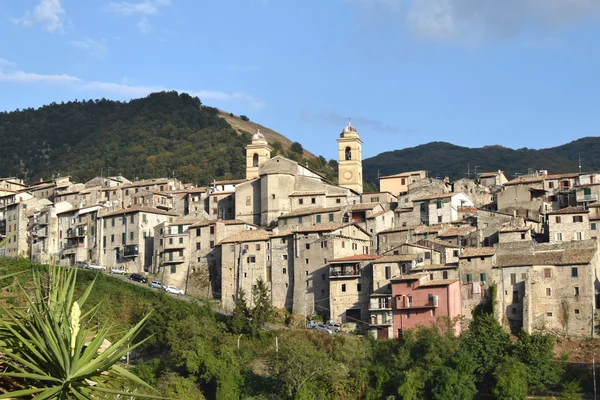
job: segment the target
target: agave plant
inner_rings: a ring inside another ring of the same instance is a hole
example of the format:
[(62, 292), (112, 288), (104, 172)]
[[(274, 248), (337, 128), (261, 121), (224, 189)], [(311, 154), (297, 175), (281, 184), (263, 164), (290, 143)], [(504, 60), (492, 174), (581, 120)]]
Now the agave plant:
[(4, 305), (0, 308), (0, 387), (6, 387), (2, 382), (2, 378), (11, 385), (0, 395), (0, 399), (16, 398), (55, 399), (91, 399), (118, 396), (154, 398), (158, 396), (133, 392), (128, 387), (136, 386), (148, 388), (150, 394), (154, 389), (119, 364), (124, 354), (145, 342), (131, 343), (146, 322), (148, 315), (129, 331), (113, 343), (107, 345), (108, 326), (97, 327), (89, 323), (98, 306), (84, 313), (82, 309), (95, 283), (90, 284), (81, 296), (75, 301), (76, 269), (49, 266), (47, 278), (38, 270), (32, 270), (34, 288), (31, 294), (21, 287), (22, 293), (26, 299), (27, 309), (10, 308)]

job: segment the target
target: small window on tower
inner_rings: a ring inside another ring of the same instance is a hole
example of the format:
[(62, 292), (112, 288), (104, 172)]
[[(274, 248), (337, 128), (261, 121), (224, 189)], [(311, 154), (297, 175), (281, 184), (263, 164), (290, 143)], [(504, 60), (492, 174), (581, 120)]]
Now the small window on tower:
[(258, 154), (255, 153), (253, 156), (253, 160), (252, 165), (254, 167), (258, 167), (258, 162), (259, 158)]
[(351, 151), (350, 147), (346, 147), (345, 152), (345, 160), (351, 160)]

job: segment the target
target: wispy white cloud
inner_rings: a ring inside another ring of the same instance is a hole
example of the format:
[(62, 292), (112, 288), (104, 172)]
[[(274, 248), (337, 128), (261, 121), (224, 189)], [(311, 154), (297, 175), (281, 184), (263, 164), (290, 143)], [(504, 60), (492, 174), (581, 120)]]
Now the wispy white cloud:
[(171, 5), (171, 0), (144, 0), (139, 2), (109, 2), (109, 9), (118, 15), (123, 17), (134, 16), (140, 16), (140, 18), (136, 25), (140, 33), (145, 34), (149, 33), (153, 27), (149, 21), (148, 16), (159, 14), (160, 7)]
[(0, 68), (2, 68), (2, 66), (9, 67), (14, 67), (15, 65), (14, 63), (2, 58), (0, 58)]
[(32, 13), (27, 11), (23, 17), (19, 18), (13, 19), (14, 23), (27, 27), (31, 27), (37, 25), (41, 25), (42, 29), (50, 33), (59, 32), (64, 32), (63, 24), (63, 20), (66, 14), (65, 11), (61, 5), (60, 0), (40, 0), (40, 3), (36, 5)]
[(125, 78), (121, 83), (115, 82), (108, 82), (85, 80), (78, 77), (65, 74), (42, 74), (27, 72), (15, 69), (13, 64), (5, 60), (5, 63), (0, 63), (0, 83), (8, 83), (28, 85), (37, 85), (56, 86), (80, 92), (88, 92), (117, 95), (117, 96), (133, 98), (142, 97), (154, 92), (158, 92), (168, 90), (175, 90), (188, 93), (193, 96), (197, 96), (204, 102), (224, 102), (237, 101), (246, 103), (256, 109), (263, 107), (265, 103), (244, 92), (239, 92), (229, 93), (221, 91), (198, 90), (185, 90), (169, 88), (162, 86), (154, 86), (138, 85), (128, 84), (129, 80)]
[(381, 14), (394, 15), (400, 23), (407, 25), (416, 36), (428, 39), (471, 43), (510, 37), (519, 33), (527, 26), (536, 26), (546, 28), (552, 28), (587, 19), (600, 18), (600, 1), (596, 0), (349, 0), (371, 11), (375, 10)]
[(87, 38), (86, 39), (77, 41), (75, 40), (67, 41), (70, 45), (86, 52), (92, 57), (102, 60), (107, 56), (108, 52), (107, 44), (105, 39), (100, 40), (98, 41)]
[[(413, 134), (413, 130), (409, 128), (403, 128), (388, 124), (382, 121), (360, 116), (352, 116), (351, 119), (352, 124), (357, 126), (357, 129), (361, 129), (379, 132), (381, 133), (409, 135)], [(305, 122), (309, 122), (326, 123), (330, 125), (336, 125), (340, 127), (340, 130), (348, 122), (349, 116), (344, 116), (335, 111), (323, 112), (316, 112), (310, 109), (306, 108), (300, 111), (299, 120)]]

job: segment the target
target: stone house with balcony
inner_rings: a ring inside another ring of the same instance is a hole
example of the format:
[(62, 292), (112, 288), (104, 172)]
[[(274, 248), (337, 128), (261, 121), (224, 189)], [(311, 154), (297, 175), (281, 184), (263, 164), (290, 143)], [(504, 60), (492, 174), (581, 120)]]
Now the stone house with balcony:
[(42, 209), (52, 204), (48, 199), (33, 197), (29, 195), (23, 198), (18, 196), (12, 196), (13, 202), (9, 203), (4, 207), (3, 212), (4, 229), (8, 238), (7, 243), (0, 247), (0, 256), (12, 258), (23, 257), (30, 257), (31, 245), (31, 237), (28, 229), (30, 216), (38, 212)]
[(574, 242), (548, 243), (524, 246), (518, 243), (513, 243), (501, 249), (497, 257), (497, 267), (500, 273), (498, 307), (497, 312), (501, 321), (506, 321), (513, 332), (518, 332), (521, 328), (530, 333), (539, 332), (585, 336), (592, 335), (592, 313), (596, 311), (598, 285), (597, 281), (598, 265), (597, 244), (591, 240)]
[[(174, 206), (174, 196), (168, 193), (153, 191), (151, 190), (141, 189), (137, 192), (132, 193), (131, 189), (126, 189), (123, 193), (123, 208), (140, 207), (147, 207), (159, 209), (167, 211), (171, 211)], [(124, 193), (128, 191), (128, 195)]]
[(473, 180), (465, 178), (460, 179), (452, 182), (452, 193), (463, 193), (473, 200), (475, 207), (495, 208), (495, 198), (491, 192), (490, 188)]
[(206, 204), (208, 196), (207, 190), (204, 186), (200, 188), (194, 188), (171, 192), (171, 193), (176, 194), (184, 194), (184, 214), (193, 216), (201, 218), (204, 217), (208, 217), (207, 209)]
[(403, 243), (384, 253), (384, 255), (398, 255), (407, 254), (415, 256), (415, 263), (413, 267), (419, 267), (425, 265), (439, 264), (442, 263), (442, 253), (430, 247), (416, 243)]
[(0, 191), (7, 189), (11, 192), (15, 192), (19, 191), (24, 190), (28, 187), (27, 186), (23, 181), (24, 180), (14, 177), (8, 177), (6, 178), (0, 178)]
[(58, 243), (60, 259), (68, 265), (73, 265), (75, 261), (88, 262), (98, 262), (100, 254), (98, 235), (98, 225), (97, 221), (99, 212), (103, 207), (100, 205), (86, 207), (66, 209), (56, 213), (58, 220)]
[(234, 220), (215, 220), (202, 219), (190, 226), (190, 265), (191, 279), (194, 284), (194, 289), (208, 297), (212, 294), (213, 298), (221, 298), (221, 254), (218, 244), (225, 239), (243, 231), (257, 229), (257, 226), (242, 221)]
[(235, 219), (235, 191), (216, 191), (209, 194), (207, 199), (208, 215), (210, 219), (231, 220)]
[(460, 253), (461, 249), (461, 246), (438, 238), (430, 238), (426, 240), (421, 240), (416, 243), (423, 246), (424, 246), (433, 250), (434, 252), (439, 253), (439, 262), (433, 262), (430, 264), (447, 264), (458, 263)]
[(579, 173), (567, 173), (563, 174), (544, 175), (544, 188), (549, 195), (547, 200), (552, 202), (552, 206), (554, 210), (567, 207), (572, 207), (577, 205), (575, 193), (575, 187), (579, 180)]
[(72, 208), (72, 204), (65, 202), (59, 202), (45, 207), (31, 215), (28, 228), (31, 238), (31, 260), (37, 263), (47, 264), (57, 262), (60, 257), (59, 251), (60, 249), (58, 221), (59, 219), (57, 214)]
[(450, 223), (458, 220), (458, 211), (459, 207), (474, 207), (473, 201), (463, 193), (444, 193), (446, 194), (424, 196), (413, 199), (415, 210), (419, 210), (421, 221), (424, 225), (430, 225)]
[[(460, 288), (460, 282), (456, 280), (429, 280), (429, 273), (417, 273), (391, 278), (392, 288), (393, 338), (401, 337), (404, 331), (413, 329), (421, 325), (426, 326), (433, 326), (439, 317), (446, 317), (453, 321), (461, 316), (462, 306)], [(461, 331), (461, 327), (457, 320), (454, 332), (457, 336)]]
[(364, 329), (369, 320), (369, 311), (370, 295), (372, 291), (373, 277), (373, 268), (372, 261), (377, 260), (379, 256), (367, 254), (358, 254), (356, 255), (338, 258), (328, 260), (329, 266), (329, 304), (330, 318), (337, 322), (358, 324), (360, 329)]
[(575, 187), (575, 194), (577, 206), (580, 206), (586, 208), (591, 204), (598, 202), (600, 194), (600, 183), (590, 183), (583, 185), (579, 185)]
[(438, 235), (438, 239), (453, 245), (464, 247), (477, 246), (477, 241), (476, 227), (468, 225), (462, 225), (460, 226), (453, 226), (440, 232)]
[(172, 222), (165, 221), (159, 224), (154, 227), (154, 250), (153, 265), (150, 272), (155, 274), (156, 277), (161, 280), (162, 284), (174, 286), (187, 292), (188, 281), (191, 273), (191, 266), (192, 262), (190, 242), (193, 230), (191, 227), (199, 220), (194, 217), (184, 217), (176, 219)]
[(579, 241), (589, 239), (591, 236), (590, 231), (589, 210), (579, 207), (568, 207), (564, 209), (552, 211), (547, 213), (548, 223), (549, 239), (550, 243), (557, 243), (565, 241)]
[(496, 266), (496, 249), (493, 247), (482, 247), (478, 248), (464, 248), (459, 258), (458, 268), (462, 301), (462, 314), (466, 322), (472, 320), (473, 316), (473, 312), (476, 307), (481, 305), (489, 298), (488, 293), (490, 287), (493, 283), (497, 283), (494, 267)]
[(164, 210), (153, 208), (136, 206), (131, 208), (120, 209), (99, 215), (98, 236), (100, 242), (98, 247), (100, 256), (99, 260), (100, 264), (108, 268), (122, 267), (129, 273), (142, 273), (152, 271), (154, 251), (154, 227), (164, 222), (173, 222), (178, 216)]
[(505, 212), (512, 214), (514, 210), (517, 215), (530, 218), (537, 218), (539, 214), (542, 214), (553, 209), (551, 197), (549, 199), (550, 192), (544, 176), (537, 176), (522, 176), (512, 180), (504, 184), (504, 190), (496, 194), (498, 211)]

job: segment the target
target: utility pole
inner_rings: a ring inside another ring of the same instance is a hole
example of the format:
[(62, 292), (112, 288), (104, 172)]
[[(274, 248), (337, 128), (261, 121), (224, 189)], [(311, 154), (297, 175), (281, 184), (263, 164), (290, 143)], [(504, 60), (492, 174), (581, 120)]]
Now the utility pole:
[(578, 159), (578, 166), (580, 175), (582, 171), (582, 162), (583, 158), (582, 160), (580, 153)]
[(467, 179), (470, 179), (470, 164), (468, 163), (467, 175)]

